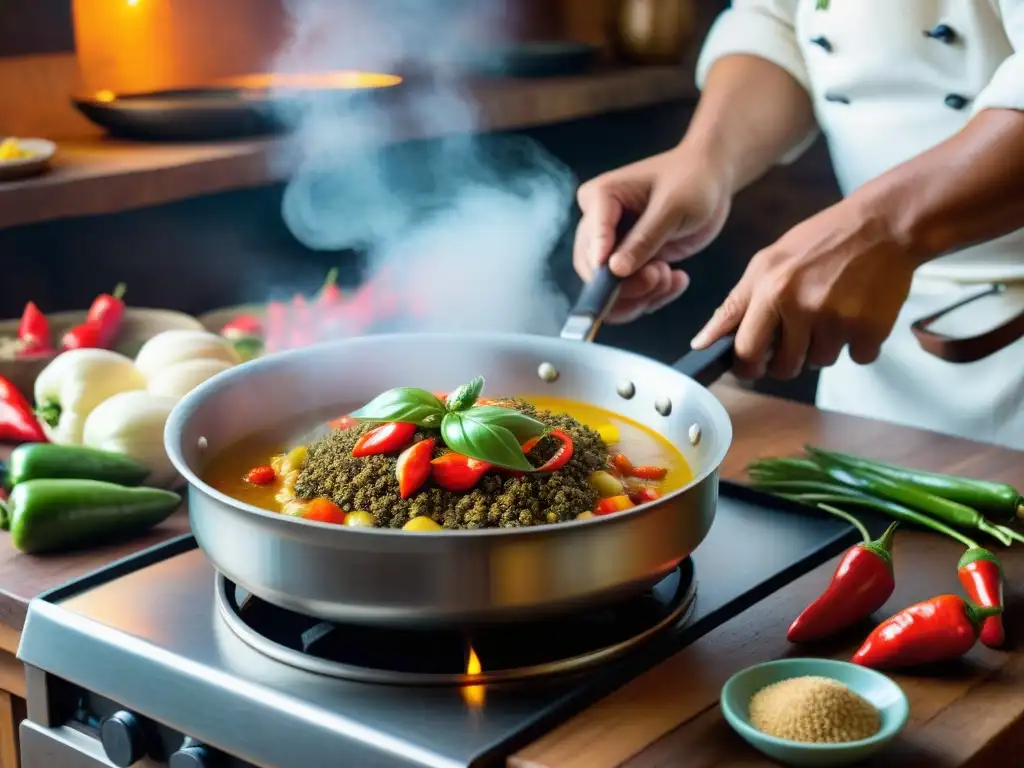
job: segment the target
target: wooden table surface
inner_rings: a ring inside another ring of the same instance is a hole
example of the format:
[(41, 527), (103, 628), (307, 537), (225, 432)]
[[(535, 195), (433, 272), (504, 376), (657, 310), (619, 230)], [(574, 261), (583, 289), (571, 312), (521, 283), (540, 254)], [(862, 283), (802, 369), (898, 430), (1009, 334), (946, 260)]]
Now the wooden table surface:
[[(732, 673), (756, 663), (789, 656), (818, 655), (847, 659), (871, 627), (870, 623), (836, 641), (812, 648), (793, 648), (784, 637), (789, 623), (826, 585), (836, 564), (834, 560), (814, 570), (656, 666), (521, 751), (508, 761), (511, 768), (662, 768), (761, 768), (776, 765), (746, 745), (726, 724), (717, 705), (721, 686)], [(963, 660), (925, 673), (893, 675), (911, 699), (911, 718), (907, 727), (892, 747), (866, 765), (935, 768), (1023, 765), (1024, 761), (1014, 750), (1024, 746), (1024, 653), (1012, 638), (1024, 638), (1024, 612), (1017, 606), (1024, 601), (1024, 548), (1000, 554), (1007, 577), (1009, 651), (997, 652), (977, 646)], [(742, 480), (744, 467), (753, 458), (798, 453), (806, 442), (935, 470), (1024, 484), (1024, 454), (920, 431), (818, 411), (809, 407), (717, 386), (716, 391), (734, 419), (735, 442), (724, 467), (725, 477)], [(964, 547), (935, 534), (904, 530), (897, 533), (894, 557), (897, 590), (878, 616), (879, 620), (912, 603), (945, 592), (961, 593), (954, 569)]]
[[(785, 641), (785, 629), (798, 612), (824, 587), (834, 567), (834, 561), (809, 573), (650, 670), (521, 751), (508, 762), (514, 768), (628, 768), (739, 766), (750, 768), (772, 765), (735, 736), (723, 722), (717, 703), (720, 686), (733, 672), (761, 661), (793, 655), (812, 654), (847, 658), (866, 629), (826, 646), (795, 650)], [(961, 662), (924, 675), (896, 675), (911, 699), (911, 720), (897, 744), (869, 765), (938, 768), (1020, 764), (1005, 756), (1024, 744), (1024, 653), (1012, 647), (1007, 653), (977, 647)], [(1024, 454), (938, 435), (825, 412), (721, 385), (714, 388), (734, 419), (735, 441), (724, 468), (724, 476), (741, 480), (744, 466), (755, 457), (797, 453), (806, 442), (947, 472), (1024, 484)], [(129, 554), (189, 530), (184, 510), (146, 536), (114, 546), (75, 555), (32, 557), (18, 553), (0, 535), (0, 646), (13, 651), (29, 601), (38, 594)], [(954, 569), (962, 547), (935, 535), (904, 530), (897, 535), (895, 554), (897, 592), (881, 613), (886, 615), (912, 602), (948, 591), (959, 591)], [(1024, 600), (1024, 547), (1001, 555), (1007, 575), (1008, 631), (1012, 637), (1024, 637), (1024, 612), (1014, 608)]]
[[(205, 143), (151, 143), (105, 140), (62, 141), (50, 172), (32, 179), (0, 183), (0, 228), (77, 216), (104, 214), (163, 204), (192, 197), (284, 181), (292, 166), (284, 157), (285, 142), (273, 138)], [(649, 66), (624, 68), (579, 75), (535, 79), (491, 78), (467, 84), (460, 89), (473, 105), (473, 130), (483, 132), (518, 130), (696, 97), (692, 72), (681, 66)], [(414, 139), (427, 139), (467, 130), (466, 120), (459, 116), (451, 125), (393, 119), (382, 140), (391, 143)]]

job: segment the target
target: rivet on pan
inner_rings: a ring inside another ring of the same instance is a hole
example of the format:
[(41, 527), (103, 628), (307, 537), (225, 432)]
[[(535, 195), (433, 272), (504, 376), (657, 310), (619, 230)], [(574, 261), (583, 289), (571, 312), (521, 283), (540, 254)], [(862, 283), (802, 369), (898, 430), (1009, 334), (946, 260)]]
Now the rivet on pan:
[(670, 415), (672, 408), (672, 404), (670, 399), (666, 397), (656, 399), (654, 406), (659, 414), (666, 417)]
[(690, 443), (695, 447), (700, 443), (702, 436), (702, 432), (698, 424), (694, 423), (689, 427), (688, 434)]
[(617, 387), (617, 393), (624, 399), (630, 399), (634, 396), (636, 391), (634, 383), (626, 378), (618, 382)]
[(197, 444), (199, 451), (206, 451), (208, 447), (208, 442), (205, 437), (201, 436), (198, 440)]
[(557, 380), (559, 376), (559, 371), (550, 363), (544, 362), (540, 364), (538, 371), (538, 375), (540, 379), (546, 382), (551, 383)]

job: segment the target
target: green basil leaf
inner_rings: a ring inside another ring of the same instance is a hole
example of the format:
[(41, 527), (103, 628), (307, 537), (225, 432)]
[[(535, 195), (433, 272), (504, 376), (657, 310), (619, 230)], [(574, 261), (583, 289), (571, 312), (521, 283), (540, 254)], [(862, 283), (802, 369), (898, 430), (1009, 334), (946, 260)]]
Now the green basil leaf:
[(445, 413), (445, 406), (431, 393), (422, 389), (405, 387), (386, 391), (361, 408), (350, 414), (352, 418), (364, 421), (387, 422), (409, 422), (425, 428), (439, 428)]
[(441, 434), (444, 441), (449, 448), (457, 453), (502, 467), (524, 471), (530, 471), (534, 469), (525, 456), (515, 434), (506, 427), (479, 420), (474, 417), (475, 409), (445, 415), (441, 427)]
[(496, 426), (503, 427), (513, 433), (520, 444), (532, 438), (546, 434), (550, 430), (547, 425), (513, 408), (498, 406), (481, 406), (472, 409), (469, 414), (474, 420)]
[(445, 403), (447, 410), (451, 412), (457, 412), (464, 411), (474, 406), (483, 389), (484, 383), (484, 377), (477, 377), (470, 382), (459, 387), (447, 396)]

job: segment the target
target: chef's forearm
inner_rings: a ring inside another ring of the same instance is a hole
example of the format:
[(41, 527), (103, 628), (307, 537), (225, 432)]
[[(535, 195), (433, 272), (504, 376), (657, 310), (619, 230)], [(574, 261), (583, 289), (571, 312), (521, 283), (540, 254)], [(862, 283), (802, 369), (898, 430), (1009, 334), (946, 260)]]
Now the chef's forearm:
[(710, 70), (701, 98), (682, 144), (694, 149), (728, 179), (733, 191), (737, 191), (759, 178), (783, 156), (807, 137), (814, 124), (813, 110), (808, 93), (792, 76), (780, 67), (762, 58), (745, 55), (731, 55), (718, 60)]
[(996, 238), (1024, 227), (1024, 112), (1006, 109), (988, 109), (980, 112), (956, 135), (868, 183), (851, 195), (868, 213), (887, 220), (894, 234), (918, 263), (923, 263), (947, 253)]

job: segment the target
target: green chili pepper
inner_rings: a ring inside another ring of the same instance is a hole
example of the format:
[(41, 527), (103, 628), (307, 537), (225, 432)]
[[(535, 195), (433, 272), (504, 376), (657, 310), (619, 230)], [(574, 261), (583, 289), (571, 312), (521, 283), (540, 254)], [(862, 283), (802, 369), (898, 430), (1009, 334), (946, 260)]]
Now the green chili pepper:
[(1003, 523), (1024, 519), (1024, 499), (1016, 488), (1004, 483), (959, 477), (913, 469), (871, 460), (860, 457), (806, 446), (807, 453), (824, 463), (841, 463), (849, 468), (867, 470), (933, 495), (971, 507)]
[(146, 487), (131, 488), (111, 483), (85, 479), (35, 479), (16, 484), (7, 503), (12, 544), (23, 552), (34, 554), (72, 548), (136, 535), (165, 520), (182, 503), (179, 495), (169, 491)]
[(840, 457), (825, 460), (823, 467), (834, 479), (843, 484), (914, 508), (952, 526), (978, 529), (1008, 544), (1007, 537), (1024, 541), (1020, 534), (1007, 528), (989, 523), (978, 510), (893, 480), (866, 469), (849, 467)]
[(124, 455), (77, 445), (23, 444), (14, 449), (10, 457), (7, 484), (8, 489), (28, 480), (50, 478), (91, 479), (131, 486), (140, 485), (150, 473), (150, 468)]

